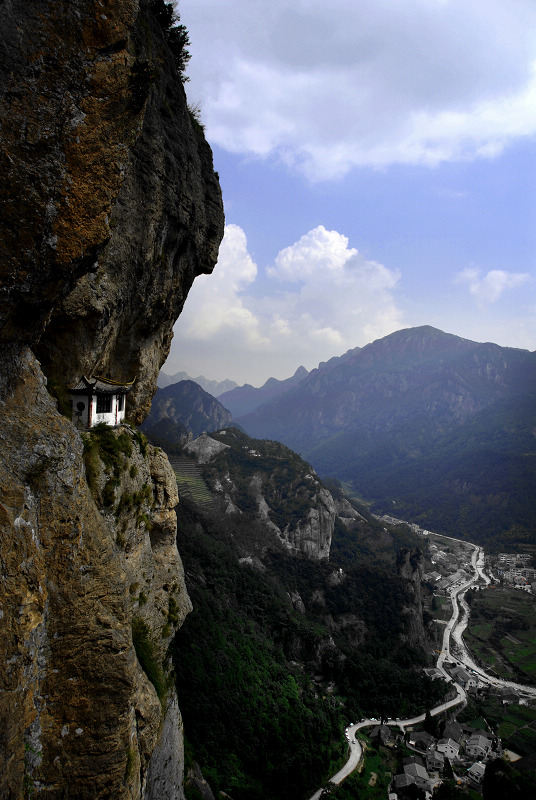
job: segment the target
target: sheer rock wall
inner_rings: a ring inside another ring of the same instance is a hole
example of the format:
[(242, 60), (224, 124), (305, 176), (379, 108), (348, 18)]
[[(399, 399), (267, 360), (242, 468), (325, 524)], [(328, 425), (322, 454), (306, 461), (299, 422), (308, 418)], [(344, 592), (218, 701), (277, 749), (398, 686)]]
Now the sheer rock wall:
[(176, 482), (162, 451), (144, 447), (132, 428), (121, 430), (130, 444), (113, 471), (97, 454), (91, 488), (88, 484), (83, 440), (48, 392), (53, 384), (61, 391), (84, 372), (136, 381), (126, 413), (137, 423), (144, 418), (171, 341), (173, 325), (196, 275), (213, 269), (223, 230), (221, 193), (202, 131), (190, 119), (183, 88), (159, 29), (144, 3), (136, 0), (8, 0), (0, 4), (0, 158), (3, 180), (0, 262), (0, 604), (0, 796), (16, 800), (28, 796), (54, 798), (182, 798), (182, 723), (172, 688), (160, 698), (135, 652), (132, 622), (141, 619), (157, 662), (166, 670), (166, 645), (190, 608), (176, 545)]

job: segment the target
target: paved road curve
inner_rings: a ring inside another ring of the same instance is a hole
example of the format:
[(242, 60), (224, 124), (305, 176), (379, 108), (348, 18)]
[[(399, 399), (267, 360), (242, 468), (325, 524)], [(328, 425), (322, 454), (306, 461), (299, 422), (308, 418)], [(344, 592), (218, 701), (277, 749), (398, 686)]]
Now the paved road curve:
[[(452, 586), (449, 591), (452, 604), (452, 615), (445, 628), (443, 636), (442, 649), (437, 661), (437, 667), (447, 681), (452, 682), (452, 688), (456, 690), (456, 697), (451, 700), (436, 707), (430, 711), (432, 717), (463, 703), (466, 698), (466, 692), (460, 685), (452, 681), (444, 666), (445, 662), (456, 662), (476, 673), (481, 681), (520, 690), (528, 696), (536, 697), (536, 688), (505, 681), (489, 675), (476, 665), (469, 655), (463, 642), (462, 635), (468, 623), (469, 610), (464, 598), (465, 592), (481, 580), (487, 585), (490, 581), (483, 571), (484, 559), (484, 552), (479, 546), (468, 543), (473, 549), (471, 560), (473, 575), (463, 583)], [(350, 751), (348, 762), (328, 781), (333, 784), (339, 784), (357, 768), (363, 756), (363, 749), (356, 737), (356, 732), (363, 728), (378, 725), (380, 721), (373, 718), (362, 720), (358, 723), (351, 723), (346, 730)], [(425, 713), (411, 719), (401, 720), (386, 720), (388, 725), (398, 727), (403, 730), (425, 720)], [(461, 655), (457, 658), (451, 654), (450, 647), (451, 635)], [(309, 800), (317, 800), (321, 797), (322, 789), (319, 789)], [(460, 619), (460, 605), (464, 613)]]

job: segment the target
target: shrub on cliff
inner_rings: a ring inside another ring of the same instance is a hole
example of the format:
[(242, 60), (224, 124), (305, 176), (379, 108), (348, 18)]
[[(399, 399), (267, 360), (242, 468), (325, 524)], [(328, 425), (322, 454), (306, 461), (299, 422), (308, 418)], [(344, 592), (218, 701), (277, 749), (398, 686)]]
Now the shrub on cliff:
[(153, 16), (157, 21), (160, 26), (167, 44), (174, 58), (175, 64), (183, 82), (187, 80), (184, 73), (191, 56), (187, 48), (190, 44), (188, 32), (185, 26), (180, 23), (180, 17), (176, 12), (172, 3), (167, 3), (162, 0), (148, 0), (148, 6)]

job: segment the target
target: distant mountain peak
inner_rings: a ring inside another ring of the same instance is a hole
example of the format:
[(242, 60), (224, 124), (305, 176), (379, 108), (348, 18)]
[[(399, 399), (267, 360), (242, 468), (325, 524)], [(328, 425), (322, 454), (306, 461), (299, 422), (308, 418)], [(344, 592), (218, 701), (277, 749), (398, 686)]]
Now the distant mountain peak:
[(266, 402), (271, 402), (277, 397), (298, 385), (302, 380), (306, 379), (309, 373), (305, 367), (300, 366), (291, 378), (281, 380), (271, 377), (259, 388), (255, 388), (248, 384), (219, 395), (219, 400), (232, 414), (234, 418), (254, 411)]

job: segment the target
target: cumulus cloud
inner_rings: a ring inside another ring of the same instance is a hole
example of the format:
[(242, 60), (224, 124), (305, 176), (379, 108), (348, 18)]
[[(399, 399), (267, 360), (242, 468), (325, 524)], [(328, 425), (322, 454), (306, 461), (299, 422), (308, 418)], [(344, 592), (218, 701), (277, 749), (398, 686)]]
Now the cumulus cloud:
[(218, 337), (224, 346), (237, 337), (247, 345), (261, 346), (264, 342), (257, 320), (245, 304), (242, 295), (244, 288), (255, 281), (257, 274), (257, 267), (247, 251), (246, 235), (238, 225), (228, 225), (220, 248), (217, 266), (212, 276), (201, 275), (195, 281), (180, 319), (180, 331), (183, 338), (205, 342), (211, 341), (214, 337)]
[(502, 296), (505, 291), (519, 287), (531, 280), (531, 276), (527, 273), (519, 273), (509, 272), (502, 270), (492, 270), (484, 274), (478, 268), (469, 268), (462, 271), (456, 275), (455, 280), (458, 283), (467, 284), (470, 292), (476, 299), (480, 306), (496, 302)]
[(387, 334), (404, 326), (396, 295), (400, 275), (377, 262), (365, 259), (343, 234), (318, 226), (278, 253), (273, 264), (264, 271), (260, 271), (249, 254), (245, 234), (238, 225), (227, 225), (214, 275), (197, 277), (175, 329), (175, 336), (167, 372), (179, 369), (218, 378), (230, 377), (235, 380), (262, 383), (270, 376), (286, 378), (302, 363), (310, 370), (322, 361)]
[(200, 101), (210, 141), (232, 152), (262, 157), (275, 156), (316, 180), (344, 176), (353, 166), (384, 166), (395, 163), (436, 164), (446, 160), (496, 156), (513, 138), (536, 133), (536, 40), (536, 7), (532, 0), (382, 0), (306, 0), (298, 5), (285, 0), (227, 0), (181, 0), (179, 8), (183, 22), (188, 26), (192, 43), (188, 93), (194, 102)]

